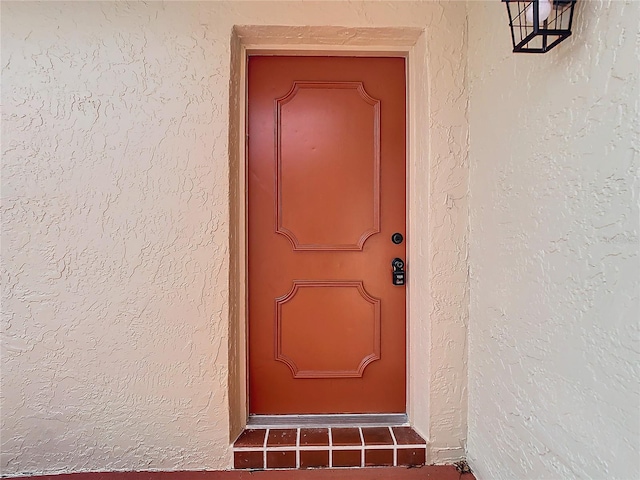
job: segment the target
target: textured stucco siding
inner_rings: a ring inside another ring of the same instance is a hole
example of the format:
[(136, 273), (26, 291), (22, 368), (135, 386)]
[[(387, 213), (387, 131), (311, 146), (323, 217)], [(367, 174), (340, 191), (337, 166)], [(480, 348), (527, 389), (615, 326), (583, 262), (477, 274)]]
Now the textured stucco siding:
[(469, 388), (469, 457), (479, 479), (636, 479), (640, 475), (639, 308), (640, 276), (639, 242), (640, 86), (640, 1), (578, 1), (574, 36), (544, 55), (511, 54), (505, 7), (499, 2), (469, 2), (471, 278)]
[[(421, 112), (429, 112), (432, 126), (414, 134), (418, 161), (409, 168), (415, 194), (410, 214), (415, 226), (413, 295), (417, 298), (410, 331), (415, 355), (409, 360), (413, 390), (412, 416), (429, 439), (433, 461), (463, 456), (466, 434), (467, 194), (465, 65), (466, 4), (462, 2), (259, 2), (2, 2), (2, 390), (2, 450), (0, 469), (4, 475), (95, 470), (225, 469), (231, 467), (230, 435), (241, 423), (242, 372), (237, 358), (242, 329), (230, 320), (238, 306), (229, 304), (229, 278), (243, 266), (229, 261), (235, 227), (230, 222), (230, 196), (241, 187), (229, 183), (230, 148), (238, 144), (238, 133), (229, 132), (231, 58), (230, 42), (234, 25), (327, 25), (373, 27), (417, 27), (426, 31), (419, 53), (426, 70), (417, 76)], [(239, 121), (231, 109), (231, 121)]]
[(227, 465), (226, 365), (227, 361), (227, 191), (226, 132), (228, 48), (223, 39), (212, 38), (195, 8), (139, 4), (76, 2), (2, 4), (2, 224), (3, 289), (2, 396), (2, 473), (144, 468), (163, 469)]

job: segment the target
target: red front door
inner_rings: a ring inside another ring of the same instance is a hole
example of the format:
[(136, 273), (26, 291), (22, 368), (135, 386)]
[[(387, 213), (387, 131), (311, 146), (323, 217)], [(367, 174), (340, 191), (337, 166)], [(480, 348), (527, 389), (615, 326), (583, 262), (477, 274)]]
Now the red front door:
[(405, 137), (405, 59), (398, 58), (304, 57), (250, 56), (248, 68), (248, 183), (249, 401), (251, 414), (388, 413), (405, 413), (406, 351), (405, 288), (392, 283), (392, 259), (405, 259), (405, 241), (393, 243), (394, 232), (405, 236)]

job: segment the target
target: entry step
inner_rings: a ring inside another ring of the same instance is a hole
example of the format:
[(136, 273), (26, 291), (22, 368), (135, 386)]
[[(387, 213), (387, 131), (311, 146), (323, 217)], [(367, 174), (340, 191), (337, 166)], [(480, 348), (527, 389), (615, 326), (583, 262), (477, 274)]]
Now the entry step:
[(350, 427), (304, 428), (250, 428), (243, 431), (234, 444), (234, 469), (267, 469), (346, 468), (384, 466), (420, 466), (426, 463), (426, 441), (409, 426), (386, 426), (382, 427), (356, 426)]

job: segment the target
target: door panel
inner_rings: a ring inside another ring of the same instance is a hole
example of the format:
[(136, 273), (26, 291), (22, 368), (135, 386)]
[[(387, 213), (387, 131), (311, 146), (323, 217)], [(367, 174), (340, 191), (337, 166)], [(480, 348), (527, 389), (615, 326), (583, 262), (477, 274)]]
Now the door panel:
[(276, 131), (278, 172), (278, 232), (290, 238), (295, 250), (361, 250), (368, 237), (379, 232), (380, 218), (380, 180), (379, 101), (368, 96), (361, 82), (333, 82), (317, 83), (295, 82), (293, 88), (283, 99), (276, 100), (277, 116)]
[(405, 287), (392, 285), (391, 262), (395, 257), (405, 258), (405, 243), (395, 244), (390, 239), (395, 231), (405, 235), (405, 85), (404, 58), (296, 57), (251, 56), (248, 69), (248, 179), (249, 405), (252, 414), (383, 413), (405, 413), (406, 358)]
[(276, 359), (288, 365), (294, 378), (331, 378), (362, 377), (367, 364), (380, 358), (380, 300), (369, 296), (366, 292), (362, 282), (352, 281), (305, 281), (295, 280), (293, 288), (287, 295), (276, 300), (277, 308), (276, 338), (278, 343)]

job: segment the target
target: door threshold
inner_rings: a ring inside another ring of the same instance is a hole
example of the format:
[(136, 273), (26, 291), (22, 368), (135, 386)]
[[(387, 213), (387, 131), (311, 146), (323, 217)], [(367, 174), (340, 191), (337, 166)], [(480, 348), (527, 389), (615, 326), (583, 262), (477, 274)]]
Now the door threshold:
[(247, 422), (247, 428), (293, 427), (343, 427), (382, 426), (401, 426), (408, 425), (408, 418), (407, 414), (315, 414), (313, 415), (249, 415)]

